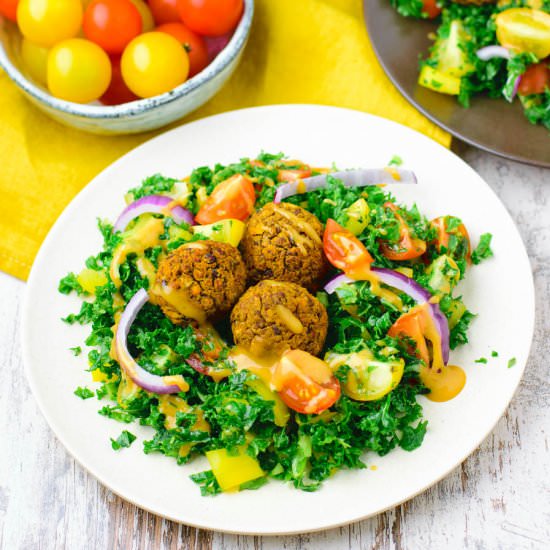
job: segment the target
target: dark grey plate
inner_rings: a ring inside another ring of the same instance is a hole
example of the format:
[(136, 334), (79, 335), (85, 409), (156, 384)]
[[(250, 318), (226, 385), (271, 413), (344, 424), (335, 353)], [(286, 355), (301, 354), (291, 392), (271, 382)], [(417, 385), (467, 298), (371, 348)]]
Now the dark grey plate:
[(523, 114), (518, 100), (511, 105), (504, 100), (479, 97), (473, 99), (470, 108), (466, 109), (459, 105), (456, 98), (435, 92), (417, 85), (419, 54), (425, 55), (431, 43), (427, 35), (438, 27), (436, 22), (403, 18), (391, 6), (389, 0), (363, 0), (364, 15), (368, 32), (376, 54), (387, 75), (408, 101), (434, 122), (455, 136), (475, 146), (501, 156), (531, 164), (550, 168), (550, 133), (546, 128), (530, 124)]

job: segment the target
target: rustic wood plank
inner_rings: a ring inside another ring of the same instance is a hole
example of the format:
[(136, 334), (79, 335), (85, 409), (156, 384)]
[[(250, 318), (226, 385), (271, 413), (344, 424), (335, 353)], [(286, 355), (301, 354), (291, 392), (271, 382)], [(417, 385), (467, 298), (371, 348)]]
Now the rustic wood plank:
[(405, 504), (369, 520), (325, 532), (285, 537), (248, 537), (206, 532), (170, 522), (138, 509), (108, 491), (71, 459), (55, 438), (39, 412), (24, 377), (19, 342), (19, 322), (24, 284), (0, 274), (0, 363), (3, 383), (0, 388), (0, 548), (5, 550), (26, 549), (119, 549), (204, 550), (213, 548), (224, 550), (276, 550), (359, 549), (395, 550), (412, 548), (459, 549), (548, 548), (550, 539), (550, 387), (547, 382), (550, 348), (550, 172), (502, 160), (464, 146), (459, 152), (474, 166), (499, 194), (514, 218), (526, 243), (535, 276), (537, 299), (537, 319), (535, 337), (526, 374), (512, 403), (490, 436), (472, 456), (436, 486)]

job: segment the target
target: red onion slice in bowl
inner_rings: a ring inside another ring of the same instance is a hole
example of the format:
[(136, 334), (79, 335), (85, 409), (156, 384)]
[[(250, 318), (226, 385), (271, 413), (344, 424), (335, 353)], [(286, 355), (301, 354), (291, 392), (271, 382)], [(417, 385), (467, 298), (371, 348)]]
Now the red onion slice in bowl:
[(385, 184), (417, 184), (417, 178), (413, 171), (392, 167), (391, 168), (373, 169), (362, 169), (334, 172), (327, 174), (323, 174), (284, 184), (278, 187), (274, 199), (274, 203), (278, 203), (287, 198), (294, 195), (312, 191), (326, 187), (327, 176), (329, 175), (342, 181), (345, 187), (349, 188)]
[(114, 225), (113, 231), (124, 231), (130, 222), (137, 217), (146, 213), (158, 213), (171, 216), (178, 224), (184, 222), (190, 225), (194, 225), (194, 219), (193, 215), (190, 211), (179, 205), (168, 208), (167, 207), (174, 202), (171, 197), (160, 195), (150, 195), (133, 202), (126, 207), (120, 215)]
[(115, 346), (117, 359), (121, 367), (134, 383), (149, 392), (160, 394), (166, 394), (177, 393), (181, 391), (187, 391), (188, 386), (181, 375), (173, 376), (160, 376), (152, 374), (141, 367), (133, 358), (130, 354), (127, 345), (127, 338), (131, 327), (141, 309), (149, 300), (149, 295), (145, 289), (140, 289), (132, 298), (128, 303), (121, 316), (118, 324), (115, 336)]

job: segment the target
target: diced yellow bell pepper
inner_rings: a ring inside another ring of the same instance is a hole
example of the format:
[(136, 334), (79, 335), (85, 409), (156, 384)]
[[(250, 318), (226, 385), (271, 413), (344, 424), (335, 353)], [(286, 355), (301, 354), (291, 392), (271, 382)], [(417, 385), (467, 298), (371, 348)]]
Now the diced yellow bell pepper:
[(410, 278), (413, 278), (413, 274), (414, 274), (413, 270), (411, 268), (403, 267), (399, 267), (394, 270)]
[(85, 291), (90, 294), (95, 294), (96, 287), (105, 285), (107, 282), (107, 278), (104, 272), (86, 268), (81, 271), (77, 277), (77, 281), (83, 289)]
[(109, 380), (109, 377), (105, 373), (98, 369), (93, 369), (95, 370), (91, 371), (92, 376), (92, 380), (95, 382), (103, 382)]
[(207, 225), (197, 225), (193, 227), (194, 233), (199, 234), (212, 240), (219, 242), (224, 242), (230, 244), (235, 247), (237, 247), (244, 234), (246, 226), (242, 221), (234, 219), (226, 219)]
[(225, 448), (205, 452), (213, 473), (221, 489), (225, 491), (237, 488), (243, 483), (254, 480), (265, 475), (256, 459), (248, 455), (242, 449), (240, 454), (235, 456), (230, 456)]
[(428, 88), (437, 92), (452, 95), (458, 95), (460, 91), (461, 78), (447, 74), (432, 67), (424, 64), (420, 72), (418, 83), (422, 86)]
[(370, 210), (367, 202), (364, 198), (360, 198), (348, 207), (346, 211), (348, 218), (345, 224), (345, 228), (353, 234), (356, 235), (360, 235), (366, 228), (369, 222), (369, 218)]
[(290, 417), (289, 409), (276, 392), (272, 391), (261, 379), (254, 379), (252, 380), (247, 380), (246, 384), (259, 394), (265, 401), (273, 401), (274, 423), (278, 426), (282, 427), (286, 425)]

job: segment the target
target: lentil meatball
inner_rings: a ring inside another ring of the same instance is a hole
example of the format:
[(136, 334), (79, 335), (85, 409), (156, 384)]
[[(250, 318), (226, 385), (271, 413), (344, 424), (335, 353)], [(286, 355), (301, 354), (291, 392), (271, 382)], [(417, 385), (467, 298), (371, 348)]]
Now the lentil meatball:
[(286, 203), (268, 203), (251, 217), (241, 243), (241, 249), (248, 273), (249, 283), (254, 284), (261, 280), (270, 279), (297, 283), (311, 290), (315, 289), (328, 267), (323, 251), (322, 243), (323, 225), (313, 214), (298, 206)]
[(320, 353), (324, 345), (328, 326), (328, 317), (325, 307), (303, 287), (293, 283), (265, 280), (247, 290), (241, 297), (231, 313), (231, 325), (235, 343), (245, 348), (255, 355), (261, 355), (271, 351), (276, 353), (291, 349), (300, 349), (316, 355)]
[(160, 262), (152, 292), (152, 301), (161, 307), (166, 316), (175, 324), (185, 324), (192, 321), (203, 322), (207, 319), (216, 320), (229, 312), (245, 289), (246, 283), (246, 269), (238, 249), (226, 243), (205, 240), (184, 244)]

